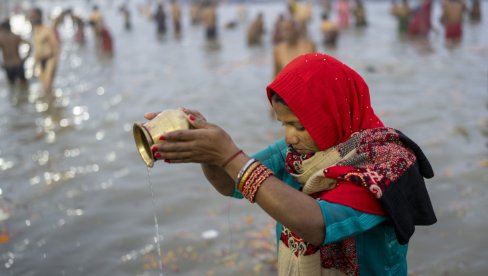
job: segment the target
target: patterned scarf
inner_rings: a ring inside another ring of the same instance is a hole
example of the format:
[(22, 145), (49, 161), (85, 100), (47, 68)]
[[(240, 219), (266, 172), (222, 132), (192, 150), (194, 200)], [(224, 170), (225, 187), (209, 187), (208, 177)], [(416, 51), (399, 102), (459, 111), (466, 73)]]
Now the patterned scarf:
[(296, 151), (293, 147), (292, 145), (289, 145), (287, 150), (287, 154), (285, 162), (285, 167), (288, 172), (294, 174), (302, 174), (303, 172), (302, 164), (304, 160), (306, 160), (314, 156), (315, 153), (309, 153), (301, 154)]
[[(288, 149), (285, 166), (288, 172), (304, 185), (304, 190), (308, 194), (319, 192), (335, 187), (338, 181), (347, 181), (365, 187), (374, 194), (376, 198), (381, 198), (383, 192), (391, 182), (395, 181), (400, 176), (416, 161), (415, 155), (403, 145), (396, 130), (391, 128), (376, 128), (372, 129), (367, 129), (356, 133), (348, 140), (328, 150), (312, 154), (300, 154), (293, 150), (291, 146)], [(300, 178), (308, 172), (312, 166), (315, 169), (321, 165), (322, 172), (317, 172), (308, 173), (307, 179)], [(309, 178), (321, 178), (321, 184), (317, 187), (310, 187), (313, 182)], [(327, 180), (334, 182), (333, 184), (324, 184)], [(307, 191), (307, 188), (312, 188), (312, 190)]]
[[(404, 146), (397, 131), (391, 128), (375, 128), (361, 131), (353, 134), (351, 138), (325, 151), (312, 154), (299, 154), (289, 146), (285, 166), (288, 172), (296, 178), (303, 186), (303, 191), (315, 198), (327, 198), (327, 194), (342, 183), (352, 183), (366, 192), (354, 196), (339, 199), (339, 203), (358, 209), (369, 203), (375, 211), (369, 212), (378, 214), (379, 199), (390, 184), (396, 180), (412, 166), (416, 160), (415, 154)], [(317, 267), (317, 263), (313, 264), (312, 259), (320, 262), (322, 269), (331, 270), (348, 275), (356, 275), (359, 271), (354, 239), (349, 238), (337, 243), (320, 246), (314, 246), (304, 241), (284, 226), (280, 239), (280, 253), (287, 257), (280, 256), (280, 266), (284, 273), (289, 273), (290, 269), (297, 269), (299, 273), (306, 263), (313, 267)], [(357, 206), (355, 202), (361, 202), (361, 206)], [(358, 196), (362, 198), (358, 201)]]

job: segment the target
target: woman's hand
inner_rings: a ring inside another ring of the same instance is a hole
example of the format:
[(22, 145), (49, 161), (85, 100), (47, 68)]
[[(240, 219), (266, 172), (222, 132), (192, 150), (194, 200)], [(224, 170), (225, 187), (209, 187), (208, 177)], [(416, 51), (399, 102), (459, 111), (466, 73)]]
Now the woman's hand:
[[(178, 108), (180, 109), (188, 115), (193, 115), (195, 118), (200, 119), (206, 121), (205, 117), (199, 112), (197, 111), (184, 108)], [(149, 112), (145, 114), (144, 113), (144, 118), (150, 120), (151, 120), (157, 116), (160, 112)]]
[[(220, 127), (214, 124), (208, 123), (203, 115), (197, 111), (182, 109), (187, 115), (187, 119), (191, 126), (190, 130), (180, 130), (169, 132), (160, 137), (160, 141), (152, 147), (153, 153), (156, 159), (164, 160), (169, 163), (198, 163), (212, 165), (222, 166), (226, 159), (238, 150), (238, 148), (228, 133)], [(155, 117), (159, 113), (146, 113), (144, 117), (150, 120)]]

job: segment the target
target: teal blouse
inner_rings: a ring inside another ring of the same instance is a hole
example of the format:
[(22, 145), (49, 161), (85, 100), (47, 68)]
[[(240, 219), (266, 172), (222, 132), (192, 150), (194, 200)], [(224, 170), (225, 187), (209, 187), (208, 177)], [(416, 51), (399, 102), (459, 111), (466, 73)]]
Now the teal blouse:
[[(325, 231), (326, 235), (323, 245), (337, 242), (347, 238), (353, 237), (355, 241), (356, 250), (359, 269), (359, 275), (407, 275), (407, 255), (408, 245), (400, 245), (397, 241), (393, 227), (386, 223), (388, 219), (382, 216), (374, 215), (358, 211), (350, 207), (321, 200), (316, 200), (322, 211), (325, 223)], [(287, 146), (283, 138), (253, 156), (255, 158), (271, 169), (276, 177), (298, 190), (300, 186), (286, 170), (284, 166), (286, 156)], [(277, 221), (276, 228), (276, 238), (278, 243), (282, 228), (281, 224)], [(239, 191), (234, 191), (234, 198), (243, 198)]]

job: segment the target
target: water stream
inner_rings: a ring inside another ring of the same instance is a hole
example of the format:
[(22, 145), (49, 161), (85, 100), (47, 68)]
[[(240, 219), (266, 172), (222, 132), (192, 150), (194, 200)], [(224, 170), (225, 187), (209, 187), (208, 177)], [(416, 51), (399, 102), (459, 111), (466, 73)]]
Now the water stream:
[(158, 260), (160, 272), (160, 276), (163, 276), (163, 267), (161, 250), (159, 226), (157, 214), (157, 208), (155, 203), (155, 199), (153, 185), (150, 174), (150, 167), (147, 167), (147, 180), (151, 191), (151, 195), (153, 211), (155, 230), (155, 236), (154, 241), (157, 247), (158, 256)]

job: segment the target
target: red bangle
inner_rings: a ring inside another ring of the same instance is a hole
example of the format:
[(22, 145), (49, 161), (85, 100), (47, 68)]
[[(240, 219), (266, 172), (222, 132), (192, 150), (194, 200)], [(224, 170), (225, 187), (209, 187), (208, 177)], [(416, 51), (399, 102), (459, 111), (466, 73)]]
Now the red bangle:
[(260, 187), (266, 179), (273, 175), (273, 172), (266, 167), (257, 161), (258, 165), (253, 168), (249, 176), (245, 179), (241, 190), (241, 194), (252, 203), (254, 203), (257, 192)]
[(230, 157), (223, 163), (222, 168), (226, 169), (224, 168), (235, 158), (240, 154), (243, 153), (243, 150), (241, 149), (235, 153)]

